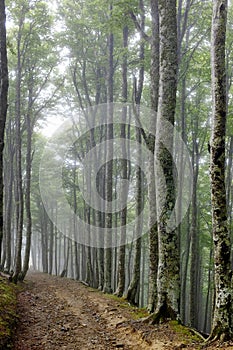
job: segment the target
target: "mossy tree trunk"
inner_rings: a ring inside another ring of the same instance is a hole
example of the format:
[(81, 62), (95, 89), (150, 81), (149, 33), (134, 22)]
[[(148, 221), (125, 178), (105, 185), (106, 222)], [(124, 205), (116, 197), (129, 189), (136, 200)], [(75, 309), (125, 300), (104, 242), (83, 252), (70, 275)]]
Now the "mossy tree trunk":
[(150, 122), (151, 134), (149, 140), (149, 148), (151, 152), (149, 159), (148, 170), (149, 174), (148, 185), (148, 197), (150, 214), (149, 219), (149, 225), (150, 229), (149, 234), (149, 255), (149, 282), (148, 303), (147, 308), (150, 313), (154, 312), (156, 306), (157, 294), (157, 280), (158, 258), (158, 238), (156, 218), (156, 204), (155, 183), (154, 154), (156, 121), (158, 106), (159, 80), (159, 23), (158, 0), (151, 0), (152, 33), (151, 42), (151, 67), (150, 71), (151, 81), (151, 124)]
[(159, 10), (160, 44), (160, 77), (159, 94), (158, 111), (156, 131), (155, 153), (156, 161), (156, 194), (158, 229), (158, 250), (159, 254), (157, 284), (157, 306), (155, 312), (152, 316), (153, 324), (168, 319), (176, 319), (179, 312), (179, 292), (180, 288), (179, 271), (179, 262), (178, 239), (177, 231), (174, 227), (169, 225), (171, 214), (174, 208), (175, 202), (175, 183), (172, 154), (173, 136), (173, 130), (176, 100), (177, 76), (177, 34), (176, 11), (176, 0), (171, 0), (167, 1), (163, 0), (158, 0)]
[(212, 48), (211, 52), (212, 66), (213, 117), (212, 121), (213, 125), (210, 146), (210, 166), (211, 188), (212, 214), (212, 223), (214, 250), (215, 280), (215, 302), (212, 328), (209, 340), (219, 339), (223, 340), (232, 339), (233, 335), (232, 316), (232, 299), (231, 280), (232, 274), (230, 257), (231, 255), (231, 246), (227, 223), (226, 193), (225, 186), (225, 144), (226, 122), (226, 77), (225, 54), (226, 27), (227, 15), (227, 1), (217, 0), (213, 2), (212, 33)]

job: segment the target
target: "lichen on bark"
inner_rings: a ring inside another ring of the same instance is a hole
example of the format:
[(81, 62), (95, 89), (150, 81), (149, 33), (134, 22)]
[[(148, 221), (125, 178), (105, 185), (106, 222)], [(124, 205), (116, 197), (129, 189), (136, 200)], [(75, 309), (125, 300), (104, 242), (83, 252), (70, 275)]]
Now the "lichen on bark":
[(176, 4), (176, 0), (163, 1), (165, 0), (158, 0), (159, 7), (160, 43), (160, 75), (158, 111), (156, 130), (155, 153), (156, 202), (157, 206), (158, 240), (158, 249), (159, 255), (157, 279), (157, 303), (155, 313), (150, 317), (151, 323), (158, 323), (170, 319), (177, 319), (179, 312), (179, 293), (180, 289), (179, 268), (178, 234), (176, 229), (169, 227), (169, 223), (175, 204), (176, 191), (175, 187), (174, 166), (172, 156), (173, 134), (173, 130), (176, 100), (177, 74), (177, 41)]

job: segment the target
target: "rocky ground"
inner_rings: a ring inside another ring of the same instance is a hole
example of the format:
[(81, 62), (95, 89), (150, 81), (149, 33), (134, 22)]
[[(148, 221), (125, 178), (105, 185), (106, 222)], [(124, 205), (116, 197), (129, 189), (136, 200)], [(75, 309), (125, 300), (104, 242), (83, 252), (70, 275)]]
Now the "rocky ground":
[[(96, 349), (100, 350), (129, 349), (145, 350), (150, 349), (164, 350), (177, 349), (198, 349), (202, 347), (196, 336), (183, 327), (176, 324), (166, 324), (162, 326), (152, 326), (138, 321), (139, 316), (143, 316), (143, 313), (134, 308), (130, 307), (126, 301), (109, 296), (87, 287), (76, 281), (59, 277), (54, 277), (39, 273), (34, 273), (27, 276), (25, 287), (18, 297), (18, 304), (19, 322), (15, 334), (13, 350), (58, 350), (62, 349), (73, 350), (78, 349), (87, 350)], [(215, 344), (207, 350), (217, 349), (220, 345), (222, 349), (233, 349), (233, 345), (223, 345)]]

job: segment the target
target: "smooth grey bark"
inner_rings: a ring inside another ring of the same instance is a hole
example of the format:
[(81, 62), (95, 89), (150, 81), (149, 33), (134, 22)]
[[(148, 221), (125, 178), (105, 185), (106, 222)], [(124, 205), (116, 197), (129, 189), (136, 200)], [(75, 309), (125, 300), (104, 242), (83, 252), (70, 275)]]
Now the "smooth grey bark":
[(226, 74), (225, 51), (226, 33), (227, 11), (227, 1), (217, 0), (213, 2), (212, 29), (212, 43), (211, 58), (212, 80), (213, 111), (212, 132), (210, 144), (210, 169), (211, 191), (212, 215), (212, 225), (214, 249), (215, 285), (215, 300), (212, 329), (208, 341), (217, 339), (226, 340), (233, 338), (232, 309), (232, 296), (231, 281), (232, 277), (231, 262), (231, 245), (227, 221), (226, 195), (225, 182), (225, 146), (226, 124), (227, 115), (226, 114)]
[[(191, 254), (190, 259), (190, 325), (197, 329), (198, 327), (198, 319), (199, 311), (198, 313), (199, 306), (197, 298), (198, 294), (198, 272), (200, 267), (198, 261), (199, 263), (199, 248), (198, 225), (198, 215), (197, 210), (198, 212), (197, 199), (197, 185), (199, 169), (199, 151), (195, 133), (194, 132), (193, 139), (192, 159), (193, 169), (193, 178), (192, 201), (191, 218), (190, 241), (191, 246), (190, 251)], [(197, 133), (197, 125), (195, 125), (195, 129)]]
[[(103, 239), (100, 241), (101, 247), (97, 248), (98, 278), (98, 288), (99, 290), (103, 290), (104, 282), (104, 256)], [(99, 193), (102, 198), (105, 198), (105, 189), (106, 175), (105, 164), (100, 171), (99, 170), (99, 175), (97, 183), (97, 188)], [(101, 228), (105, 226), (105, 217), (104, 208), (101, 206), (97, 212), (96, 210), (96, 225)], [(99, 162), (104, 165), (106, 161), (106, 151), (102, 152), (99, 152), (97, 156), (97, 162)], [(100, 142), (105, 138), (106, 126), (102, 126), (101, 131)]]
[(47, 232), (48, 226), (48, 217), (44, 207), (41, 203), (38, 203), (38, 207), (40, 208), (40, 218), (41, 236), (41, 244), (42, 262), (42, 268), (44, 273), (48, 273), (48, 236)]
[(26, 223), (26, 242), (24, 259), (21, 279), (23, 280), (25, 277), (29, 267), (30, 252), (31, 246), (32, 226), (31, 203), (31, 176), (32, 156), (33, 158), (32, 151), (32, 136), (33, 130), (32, 115), (33, 93), (33, 77), (31, 74), (29, 82), (28, 109), (26, 119), (27, 142), (26, 159), (26, 170), (25, 193), (25, 201)]
[[(185, 1), (185, 8), (183, 0), (178, 1), (177, 17), (178, 33), (177, 31), (178, 41), (178, 63), (180, 82), (180, 107), (179, 112), (180, 120), (180, 124), (182, 139), (186, 145), (187, 143), (187, 132), (186, 127), (187, 109), (186, 105), (187, 93), (187, 75), (183, 73), (188, 69), (188, 64), (185, 60), (183, 65), (182, 58), (187, 52), (189, 47), (190, 27), (188, 24), (188, 15), (191, 4), (191, 0)], [(189, 215), (188, 213), (186, 222), (178, 226), (178, 230), (179, 250), (183, 249), (182, 255), (180, 256), (181, 264), (181, 286), (180, 309), (181, 321), (185, 324), (187, 324), (189, 316), (187, 310), (188, 301), (186, 293), (188, 285), (188, 281), (187, 277), (188, 273), (188, 267), (190, 248), (190, 242)], [(185, 175), (183, 171), (186, 160), (184, 157), (184, 146), (182, 144), (179, 156), (180, 180), (181, 184)], [(183, 189), (181, 188), (180, 192), (178, 195), (178, 214), (177, 212), (178, 221), (181, 222), (181, 216), (183, 203), (182, 202)], [(184, 246), (181, 244), (185, 240)]]
[[(73, 200), (74, 212), (77, 213), (77, 186), (76, 188), (77, 182), (77, 157), (75, 153), (74, 166), (72, 175), (73, 183)], [(79, 280), (80, 276), (79, 266), (78, 251), (78, 244), (76, 240), (74, 240), (74, 261), (75, 269), (74, 267), (75, 273), (75, 279), (78, 280)], [(73, 230), (75, 233), (77, 229), (76, 225), (76, 222), (74, 219), (73, 226)]]
[[(93, 249), (89, 246), (87, 246), (86, 248), (85, 246), (86, 252), (86, 274), (85, 281), (87, 285), (93, 286), (93, 269), (91, 255), (91, 249)], [(86, 219), (85, 219), (89, 226), (91, 223), (91, 209), (88, 204), (86, 206), (84, 202), (85, 211), (85, 215)], [(89, 235), (89, 232), (87, 232), (87, 235)]]
[(4, 141), (4, 137), (6, 118), (7, 114), (8, 102), (8, 88), (9, 84), (8, 73), (7, 47), (6, 40), (6, 21), (5, 2), (4, 0), (0, 0), (0, 262), (1, 260), (1, 253), (2, 249), (1, 248), (3, 236), (3, 159)]
[(135, 247), (134, 264), (132, 278), (130, 284), (128, 288), (126, 297), (129, 302), (134, 305), (139, 305), (140, 284), (141, 268), (141, 245), (142, 237), (141, 239), (142, 227), (142, 219), (140, 218), (140, 214), (143, 208), (143, 175), (141, 170), (142, 158), (142, 153), (141, 146), (142, 138), (140, 129), (136, 129), (136, 139), (138, 147), (137, 152), (137, 157), (136, 178), (136, 217), (135, 228), (136, 236), (138, 237), (135, 243)]
[(213, 292), (211, 287), (213, 282), (213, 269), (211, 268), (213, 257), (213, 247), (211, 247), (209, 255), (209, 261), (208, 280), (208, 286), (206, 298), (205, 309), (203, 325), (203, 332), (207, 334), (209, 334), (211, 329), (212, 309), (212, 296)]
[(142, 258), (141, 256), (142, 261), (141, 266), (142, 264), (141, 279), (141, 284), (142, 286), (140, 296), (140, 307), (144, 307), (145, 304), (146, 306), (145, 296), (149, 295), (148, 294), (148, 290), (147, 289), (148, 285), (146, 277), (147, 277), (145, 271), (146, 273), (147, 260), (146, 262), (147, 252), (146, 245), (147, 241), (145, 237), (143, 238), (142, 239)]
[[(137, 239), (135, 243), (135, 250), (133, 266), (132, 277), (128, 288), (126, 297), (129, 302), (135, 305), (139, 305), (140, 286), (141, 270), (141, 245), (142, 223), (139, 217), (141, 212), (143, 208), (143, 175), (141, 169), (142, 160), (141, 147), (142, 140), (141, 129), (136, 128), (136, 139), (138, 147), (137, 152), (137, 162), (138, 166), (136, 168), (136, 213), (135, 230)], [(140, 64), (138, 84), (135, 77), (134, 82), (134, 97), (136, 106), (135, 106), (138, 120), (140, 120), (140, 106), (142, 95), (143, 88), (144, 84), (144, 71), (145, 47), (145, 43), (143, 39), (142, 32), (140, 32), (141, 42), (139, 52), (139, 58)], [(145, 13), (144, 2), (145, 1), (141, 0), (139, 4), (141, 15), (140, 27), (144, 32), (145, 26)]]
[(181, 301), (180, 310), (181, 320), (183, 324), (188, 324), (189, 315), (187, 310), (188, 310), (189, 301), (187, 297), (188, 281), (188, 271), (189, 265), (190, 245), (190, 210), (189, 208), (187, 217), (186, 236), (186, 240), (184, 250), (181, 255), (181, 264), (182, 268), (181, 279)]
[[(122, 210), (120, 214), (120, 245), (118, 263), (118, 273), (117, 289), (115, 294), (120, 297), (123, 295), (125, 288), (125, 258), (126, 250), (125, 246), (126, 242), (126, 235), (127, 213), (127, 204)], [(121, 140), (122, 149), (121, 172), (121, 178), (124, 180), (128, 179), (128, 167), (126, 143), (126, 126), (127, 112), (127, 108), (128, 107), (124, 106), (122, 112), (122, 121), (120, 134)], [(128, 94), (128, 86), (127, 77), (128, 65), (127, 54), (125, 54), (123, 58), (122, 69), (122, 102), (125, 103), (127, 102)], [(120, 195), (122, 203), (127, 203), (128, 191), (128, 187), (125, 181), (121, 187), (121, 191)], [(128, 49), (128, 42), (129, 30), (127, 25), (123, 29), (123, 46), (124, 50)]]
[(16, 82), (16, 91), (15, 114), (15, 141), (16, 157), (15, 174), (16, 172), (15, 181), (15, 192), (16, 214), (16, 242), (15, 257), (14, 272), (13, 281), (17, 284), (22, 268), (22, 259), (21, 255), (22, 247), (23, 216), (23, 196), (22, 173), (22, 151), (21, 128), (21, 93), (22, 71), (22, 56), (21, 49), (22, 33), (24, 22), (25, 12), (24, 14), (25, 9), (23, 8), (20, 15), (18, 32), (17, 37), (17, 59)]
[[(111, 210), (112, 209), (113, 187), (113, 143), (109, 141), (107, 149), (107, 159), (110, 159), (106, 165), (106, 203), (105, 224), (107, 229), (106, 246), (104, 253), (104, 284), (103, 291), (106, 293), (112, 293), (112, 249), (111, 245), (112, 237), (112, 222), (113, 220)], [(107, 136), (107, 140), (113, 140), (113, 104), (114, 66), (113, 58), (114, 46), (114, 37), (113, 33), (110, 33), (108, 39), (108, 78), (108, 113)], [(112, 5), (110, 5), (110, 15), (112, 12)]]
[(9, 120), (6, 130), (6, 148), (5, 169), (4, 168), (5, 175), (5, 187), (4, 185), (5, 193), (5, 222), (6, 248), (6, 271), (10, 272), (11, 268), (13, 267), (12, 260), (12, 252), (11, 248), (12, 240), (12, 217), (13, 207), (12, 209), (13, 201), (13, 177), (14, 171), (13, 167), (14, 155), (13, 135), (12, 124), (11, 120)]
[(51, 276), (53, 272), (53, 262), (54, 244), (54, 226), (53, 222), (54, 216), (54, 211), (52, 207), (51, 212), (51, 220), (49, 220), (49, 232), (46, 233), (49, 234), (49, 252), (48, 250), (49, 258), (49, 268), (48, 272)]

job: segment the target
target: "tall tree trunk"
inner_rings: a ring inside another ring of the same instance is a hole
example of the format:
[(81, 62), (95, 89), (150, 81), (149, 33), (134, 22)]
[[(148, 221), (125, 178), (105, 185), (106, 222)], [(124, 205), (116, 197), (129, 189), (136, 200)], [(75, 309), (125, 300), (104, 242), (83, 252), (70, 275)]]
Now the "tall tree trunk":
[[(136, 129), (136, 139), (138, 147), (137, 152), (137, 162), (138, 166), (136, 168), (136, 211), (135, 230), (137, 239), (135, 243), (135, 249), (134, 262), (132, 276), (127, 292), (127, 298), (131, 303), (135, 305), (139, 305), (140, 286), (141, 264), (141, 246), (142, 222), (140, 216), (143, 206), (143, 175), (141, 170), (142, 158), (142, 152), (141, 147), (142, 139), (141, 130)], [(135, 77), (134, 82), (134, 95), (136, 107), (136, 112), (140, 120), (140, 105), (141, 101), (144, 82), (144, 74), (145, 44), (141, 31), (140, 35), (141, 37), (141, 41), (139, 54), (140, 66), (138, 84)], [(141, 16), (140, 26), (143, 32), (145, 28), (145, 14), (144, 1), (140, 0), (139, 5)]]
[(198, 308), (199, 308), (197, 299), (198, 293), (198, 272), (200, 267), (198, 263), (199, 259), (199, 248), (198, 227), (197, 223), (198, 219), (197, 210), (198, 210), (197, 203), (197, 184), (199, 168), (199, 155), (198, 144), (196, 140), (196, 134), (194, 134), (193, 137), (192, 164), (193, 162), (193, 175), (192, 206), (192, 214), (190, 234), (191, 242), (190, 240), (191, 247), (190, 252), (191, 250), (190, 265), (190, 325), (195, 328), (198, 328), (198, 313), (199, 315)]
[(181, 257), (181, 263), (183, 267), (181, 277), (181, 304), (180, 308), (181, 320), (183, 324), (187, 324), (188, 322), (187, 307), (188, 303), (187, 296), (187, 289), (188, 285), (187, 280), (189, 263), (190, 247), (190, 228), (189, 230), (190, 222), (190, 209), (188, 210), (187, 219), (187, 223), (185, 228), (186, 234), (187, 235), (184, 250)]
[(16, 196), (15, 200), (16, 206), (16, 242), (15, 259), (14, 274), (13, 279), (16, 284), (19, 279), (22, 268), (22, 259), (21, 255), (22, 247), (23, 216), (23, 198), (22, 175), (22, 156), (21, 123), (21, 91), (22, 69), (21, 44), (23, 24), (24, 24), (24, 9), (22, 9), (22, 12), (19, 25), (17, 40), (17, 61), (16, 94), (15, 118), (16, 140), (16, 176), (15, 181), (16, 191), (15, 189)]
[(46, 234), (49, 234), (49, 252), (48, 250), (49, 258), (49, 268), (48, 272), (51, 276), (53, 272), (53, 261), (54, 243), (54, 223), (53, 225), (54, 219), (54, 210), (55, 209), (51, 208), (51, 220), (49, 220), (49, 232)]
[(12, 266), (12, 252), (11, 248), (12, 240), (12, 214), (13, 210), (12, 206), (13, 202), (13, 183), (14, 179), (13, 178), (14, 168), (13, 163), (14, 165), (14, 148), (12, 140), (13, 140), (13, 132), (11, 122), (10, 120), (6, 131), (6, 139), (7, 149), (5, 163), (5, 170), (4, 168), (5, 176), (5, 222), (6, 244), (6, 269), (9, 273)]
[(3, 235), (3, 160), (4, 138), (5, 125), (7, 113), (8, 89), (8, 66), (7, 57), (6, 34), (6, 21), (5, 4), (5, 0), (0, 0), (0, 262), (1, 260), (1, 254), (2, 248), (1, 250)]
[[(127, 213), (127, 206), (125, 206), (120, 213), (121, 217), (120, 222), (120, 239), (121, 239), (119, 252), (118, 269), (118, 282), (117, 289), (115, 293), (117, 295), (120, 297), (123, 295), (125, 287), (125, 253), (126, 235)], [(122, 116), (122, 122), (120, 136), (122, 140), (121, 142), (122, 146), (122, 152), (121, 169), (122, 177), (123, 181), (128, 178), (128, 172), (127, 167), (128, 163), (127, 159), (126, 140), (126, 129), (127, 107), (123, 105)], [(128, 66), (127, 57), (125, 53), (122, 66), (122, 99), (125, 104), (127, 102), (128, 94), (127, 71), (127, 64)], [(126, 204), (128, 195), (128, 188), (124, 181), (121, 187), (121, 201)], [(126, 49), (128, 48), (128, 27), (126, 26), (123, 30), (123, 48)]]
[[(98, 262), (98, 288), (99, 290), (103, 290), (104, 282), (104, 248), (100, 247), (97, 252)], [(100, 195), (101, 195), (103, 199), (105, 194), (104, 192), (105, 190), (104, 186), (105, 182), (106, 171), (105, 170), (105, 166), (103, 166), (103, 168), (97, 184)], [(97, 226), (101, 228), (104, 227), (105, 223), (105, 217), (104, 208), (101, 207), (99, 211), (97, 213), (96, 220)], [(102, 247), (104, 242), (100, 242)], [(100, 161), (101, 157), (99, 154), (99, 159)]]
[[(27, 142), (26, 161), (26, 172), (25, 195), (25, 200), (26, 222), (26, 241), (24, 261), (23, 265), (22, 274), (21, 278), (24, 279), (28, 270), (29, 266), (30, 253), (31, 245), (32, 225), (31, 208), (31, 177), (32, 155), (32, 124), (31, 120), (32, 116), (32, 109), (31, 111), (33, 97), (32, 93), (32, 84), (29, 88), (29, 92), (28, 111), (26, 117)], [(33, 77), (31, 77), (32, 81), (30, 83), (33, 81)]]
[(227, 1), (217, 0), (213, 3), (212, 32), (212, 46), (211, 55), (213, 106), (213, 122), (210, 146), (210, 168), (211, 190), (212, 214), (212, 224), (214, 248), (215, 282), (215, 302), (212, 328), (209, 340), (215, 339), (219, 339), (223, 340), (232, 339), (233, 335), (232, 312), (232, 293), (231, 284), (232, 274), (230, 257), (231, 255), (231, 246), (227, 223), (226, 193), (225, 184), (225, 145), (226, 123), (226, 77), (225, 54), (226, 29), (227, 15)]
[[(160, 28), (160, 87), (157, 122), (155, 151), (157, 163), (156, 172), (156, 195), (158, 226), (158, 235), (159, 257), (157, 283), (157, 305), (155, 313), (152, 318), (153, 322), (158, 322), (167, 318), (176, 319), (179, 312), (180, 283), (179, 274), (179, 262), (178, 239), (177, 230), (173, 227), (173, 223), (169, 226), (169, 220), (175, 204), (175, 183), (173, 171), (172, 147), (173, 145), (173, 130), (176, 100), (177, 76), (177, 34), (176, 11), (176, 0), (171, 0), (167, 1), (163, 0), (159, 0)], [(161, 166), (161, 171), (158, 170)]]
[[(112, 177), (113, 175), (113, 143), (110, 141), (107, 148), (107, 158), (108, 162), (106, 165), (106, 201), (107, 201), (105, 218), (106, 222), (107, 235), (106, 240), (105, 254), (104, 281), (104, 286), (103, 291), (106, 293), (112, 293), (112, 286), (111, 282), (112, 276), (112, 249), (111, 244), (112, 236), (112, 220), (113, 220), (111, 211), (112, 207), (113, 181)], [(113, 88), (114, 64), (113, 60), (114, 42), (114, 38), (113, 33), (110, 33), (108, 40), (109, 60), (108, 83), (108, 113), (107, 136), (107, 140), (113, 140)], [(112, 5), (110, 5), (110, 15), (112, 12)]]
[(209, 316), (212, 316), (212, 301), (211, 303), (212, 297), (212, 290), (211, 286), (213, 281), (213, 269), (211, 268), (213, 257), (213, 248), (211, 247), (209, 255), (209, 261), (208, 280), (208, 284), (207, 282), (208, 287), (207, 291), (205, 309), (203, 327), (203, 332), (207, 334), (210, 333), (211, 322), (209, 321), (213, 318)]
[(135, 230), (137, 239), (135, 244), (135, 248), (134, 265), (132, 278), (127, 292), (127, 299), (131, 304), (139, 306), (140, 281), (141, 254), (141, 244), (142, 220), (140, 216), (143, 206), (143, 187), (142, 185), (143, 181), (143, 177), (141, 167), (142, 160), (141, 139), (141, 133), (139, 129), (136, 129), (136, 140), (138, 145), (137, 154), (137, 163), (138, 165), (136, 169), (136, 215)]
[(158, 109), (159, 77), (159, 21), (158, 0), (151, 0), (152, 31), (151, 46), (151, 69), (150, 73), (151, 79), (151, 109), (154, 113), (151, 113), (151, 133), (149, 141), (149, 146), (151, 153), (149, 159), (149, 171), (148, 192), (149, 208), (150, 212), (149, 219), (149, 225), (150, 229), (149, 234), (149, 244), (150, 248), (149, 253), (149, 284), (148, 303), (147, 308), (149, 312), (154, 312), (156, 306), (157, 296), (157, 280), (158, 258), (158, 236), (156, 218), (156, 198), (155, 183), (154, 154), (156, 126), (157, 113)]
[(41, 243), (42, 261), (42, 265), (43, 271), (44, 273), (48, 273), (48, 236), (47, 232), (48, 226), (48, 217), (46, 212), (44, 206), (39, 204), (40, 208), (40, 218), (41, 224), (40, 222), (41, 228)]

